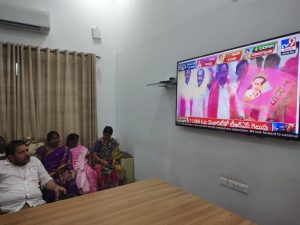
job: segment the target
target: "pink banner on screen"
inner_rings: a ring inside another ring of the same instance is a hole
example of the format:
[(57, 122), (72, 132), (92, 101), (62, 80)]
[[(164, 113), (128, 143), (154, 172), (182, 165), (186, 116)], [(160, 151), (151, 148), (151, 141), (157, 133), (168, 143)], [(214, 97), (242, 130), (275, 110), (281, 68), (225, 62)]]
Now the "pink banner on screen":
[(296, 96), (297, 90), (297, 78), (291, 74), (281, 71), (278, 69), (265, 69), (264, 71), (260, 71), (255, 67), (250, 67), (247, 75), (241, 81), (237, 93), (238, 98), (244, 105), (245, 115), (245, 119), (250, 118), (251, 120), (283, 122), (288, 123), (296, 123), (296, 112), (297, 100)]

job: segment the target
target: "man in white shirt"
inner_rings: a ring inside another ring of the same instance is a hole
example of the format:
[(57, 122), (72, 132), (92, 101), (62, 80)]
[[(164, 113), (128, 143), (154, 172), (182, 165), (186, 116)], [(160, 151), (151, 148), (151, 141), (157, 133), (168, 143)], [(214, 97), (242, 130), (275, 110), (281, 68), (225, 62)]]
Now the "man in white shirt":
[(207, 108), (209, 92), (208, 85), (208, 79), (206, 79), (204, 69), (199, 69), (197, 72), (197, 84), (196, 86), (193, 90), (193, 99), (192, 104), (193, 102), (192, 109), (192, 116), (197, 117), (204, 118), (202, 117), (207, 117)]
[(0, 160), (0, 214), (15, 212), (25, 208), (41, 205), (46, 203), (43, 199), (40, 187), (54, 191), (57, 197), (61, 194), (66, 194), (66, 190), (62, 187), (58, 186), (49, 175), (40, 161), (36, 158), (29, 155), (27, 146), (23, 140), (15, 140), (6, 145), (6, 155), (7, 159), (4, 160)]
[(182, 76), (179, 77), (181, 77), (178, 83), (179, 85), (178, 92), (179, 90), (178, 96), (179, 96), (178, 100), (177, 104), (178, 103), (177, 109), (179, 109), (178, 111), (178, 115), (180, 116), (184, 116), (188, 117), (191, 116), (192, 96), (192, 88), (190, 84), (191, 72), (190, 68), (186, 70), (184, 70), (184, 79), (183, 81)]

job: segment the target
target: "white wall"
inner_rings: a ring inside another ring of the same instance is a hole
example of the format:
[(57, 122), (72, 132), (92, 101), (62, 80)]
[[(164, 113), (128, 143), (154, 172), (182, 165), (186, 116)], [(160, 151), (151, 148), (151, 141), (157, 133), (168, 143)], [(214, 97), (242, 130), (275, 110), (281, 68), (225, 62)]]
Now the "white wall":
[[(0, 42), (8, 42), (21, 43), (28, 45), (47, 47), (56, 49), (92, 53), (102, 57), (97, 60), (97, 106), (98, 128), (98, 133), (102, 135), (102, 130), (105, 125), (111, 125), (116, 128), (116, 120), (115, 61), (115, 19), (114, 15), (115, 5), (115, 0), (53, 0), (49, 1), (45, 0), (0, 0), (0, 2), (6, 2), (27, 7), (46, 11), (50, 12), (51, 18), (51, 29), (48, 35), (34, 33), (8, 29), (0, 27)], [(102, 41), (94, 41), (92, 37), (91, 28), (97, 26), (102, 30)]]
[[(299, 21), (300, 0), (238, 0), (235, 4), (230, 0), (212, 0), (208, 1), (190, 0), (117, 0), (117, 59), (116, 63), (117, 85), (117, 117), (119, 132), (119, 137), (124, 149), (132, 153), (135, 158), (135, 171), (137, 180), (153, 177), (159, 177), (234, 212), (251, 219), (259, 224), (268, 225), (285, 225), (300, 224), (300, 154), (298, 142), (267, 138), (261, 139), (243, 135), (175, 126), (175, 89), (166, 89), (158, 87), (145, 87), (146, 84), (162, 80), (176, 75), (176, 62), (188, 58), (257, 41), (300, 30)], [(218, 185), (221, 174), (248, 184), (250, 188), (249, 196)]]

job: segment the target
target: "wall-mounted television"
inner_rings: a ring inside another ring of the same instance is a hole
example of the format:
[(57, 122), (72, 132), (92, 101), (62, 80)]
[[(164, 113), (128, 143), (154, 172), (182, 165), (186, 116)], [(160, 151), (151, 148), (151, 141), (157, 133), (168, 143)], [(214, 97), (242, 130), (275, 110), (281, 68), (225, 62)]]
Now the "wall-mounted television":
[(256, 135), (282, 138), (286, 139), (299, 140), (299, 50), (300, 32), (298, 32), (230, 49), (209, 54), (177, 62), (177, 92), (176, 125), (215, 129)]

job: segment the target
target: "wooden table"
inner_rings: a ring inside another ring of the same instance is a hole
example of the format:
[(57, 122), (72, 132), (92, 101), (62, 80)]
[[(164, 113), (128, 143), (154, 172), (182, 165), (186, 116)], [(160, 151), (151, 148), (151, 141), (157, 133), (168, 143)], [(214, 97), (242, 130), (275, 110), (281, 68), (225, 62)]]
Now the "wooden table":
[(252, 222), (242, 218), (226, 210), (201, 199), (176, 187), (170, 185), (159, 179), (150, 179), (131, 184), (70, 199), (28, 209), (23, 210), (19, 212), (0, 216), (0, 224), (3, 225), (104, 225), (167, 225), (213, 225), (256, 225)]

